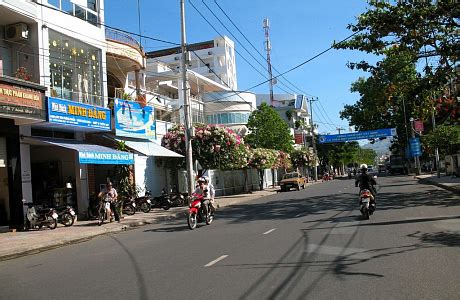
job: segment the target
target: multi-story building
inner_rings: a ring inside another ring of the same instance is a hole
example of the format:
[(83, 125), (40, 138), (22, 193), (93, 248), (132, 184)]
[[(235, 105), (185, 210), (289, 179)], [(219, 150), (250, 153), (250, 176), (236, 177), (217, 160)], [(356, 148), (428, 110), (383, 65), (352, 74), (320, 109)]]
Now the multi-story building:
[[(280, 116), (289, 126), (291, 133), (294, 138), (296, 147), (300, 147), (302, 146), (306, 147), (310, 144), (311, 146), (311, 127), (310, 116), (308, 110), (308, 104), (306, 96), (302, 95), (288, 94), (275, 94), (274, 97), (273, 106)], [(257, 94), (256, 99), (258, 107), (262, 103), (270, 103), (270, 94)]]
[[(237, 82), (235, 58), (234, 43), (229, 38), (225, 37), (218, 37), (212, 40), (188, 45), (189, 54), (188, 59), (188, 69), (209, 79), (233, 90), (237, 90)], [(169, 69), (179, 71), (181, 62), (181, 47), (175, 47), (146, 53), (148, 61), (158, 61), (168, 65)]]

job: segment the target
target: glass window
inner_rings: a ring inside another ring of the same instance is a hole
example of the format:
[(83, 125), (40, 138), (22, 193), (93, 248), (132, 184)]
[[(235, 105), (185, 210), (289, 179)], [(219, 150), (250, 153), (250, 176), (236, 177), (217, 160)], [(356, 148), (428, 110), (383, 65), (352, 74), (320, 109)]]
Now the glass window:
[(212, 116), (208, 115), (207, 118), (207, 123), (209, 124), (213, 124), (212, 120)]
[(229, 122), (229, 114), (227, 113), (222, 113), (221, 116), (221, 124), (228, 124)]
[(229, 123), (232, 123), (230, 124), (236, 123), (235, 118), (235, 113), (230, 113), (229, 116)]
[(92, 105), (103, 106), (102, 89), (101, 54), (101, 50), (64, 35), (50, 30), (49, 35), (50, 63), (50, 77), (51, 96), (71, 100), (82, 103), (87, 103)]

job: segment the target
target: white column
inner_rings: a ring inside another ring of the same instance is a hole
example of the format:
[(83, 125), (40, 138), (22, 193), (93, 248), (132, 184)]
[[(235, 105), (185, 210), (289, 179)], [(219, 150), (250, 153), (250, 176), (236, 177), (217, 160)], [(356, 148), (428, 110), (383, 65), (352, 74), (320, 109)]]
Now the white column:
[[(20, 141), (21, 176), (22, 182), (22, 190), (23, 198), (28, 202), (33, 202), (32, 194), (31, 170), (30, 147), (30, 145)], [(25, 136), (31, 136), (31, 127), (27, 125), (22, 125), (24, 126), (19, 126), (19, 134)]]

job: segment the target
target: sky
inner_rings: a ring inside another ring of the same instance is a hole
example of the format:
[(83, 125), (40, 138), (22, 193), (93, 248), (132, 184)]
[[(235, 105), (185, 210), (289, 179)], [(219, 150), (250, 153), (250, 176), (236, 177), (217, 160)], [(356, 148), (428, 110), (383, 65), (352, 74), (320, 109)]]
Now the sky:
[[(258, 51), (265, 57), (263, 19), (270, 19), (271, 61), (276, 75), (302, 63), (329, 48), (334, 41), (340, 41), (353, 33), (346, 28), (348, 24), (355, 23), (357, 16), (366, 11), (367, 4), (365, 0), (343, 0), (322, 1), (300, 0), (234, 0), (230, 1), (214, 0), (185, 0), (186, 32), (188, 44), (211, 40), (220, 35), (226, 35), (235, 42), (238, 90), (246, 90), (268, 79), (266, 63), (231, 23), (216, 4), (216, 2)], [(349, 132), (348, 121), (340, 119), (339, 113), (346, 104), (354, 104), (359, 98), (359, 94), (349, 92), (351, 84), (361, 76), (368, 76), (365, 73), (347, 68), (346, 63), (365, 60), (376, 61), (374, 57), (358, 51), (346, 50), (331, 50), (283, 76), (287, 79), (279, 78), (285, 85), (279, 83), (274, 86), (274, 94), (296, 91), (318, 99), (313, 105), (313, 120), (318, 126), (319, 133), (337, 134), (337, 128), (342, 128), (342, 133)], [(180, 0), (106, 0), (105, 5), (105, 21), (106, 25), (149, 37), (141, 40), (145, 51), (151, 51), (175, 46), (148, 38), (158, 39), (174, 43), (180, 43)], [(267, 83), (249, 91), (256, 93), (268, 94), (270, 90)], [(210, 10), (221, 20), (227, 28), (221, 25)], [(258, 61), (245, 51), (245, 46)], [(139, 25), (138, 2), (140, 9), (140, 32)], [(245, 59), (253, 65), (248, 64)]]

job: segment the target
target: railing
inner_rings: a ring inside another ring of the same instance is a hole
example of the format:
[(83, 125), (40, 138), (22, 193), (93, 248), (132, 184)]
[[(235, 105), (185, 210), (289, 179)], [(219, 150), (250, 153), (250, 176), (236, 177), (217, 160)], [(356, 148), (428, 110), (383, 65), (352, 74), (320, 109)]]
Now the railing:
[(119, 31), (114, 29), (106, 28), (105, 32), (106, 38), (107, 39), (123, 43), (129, 45), (138, 50), (142, 53), (142, 48), (139, 43), (138, 41), (128, 34)]

